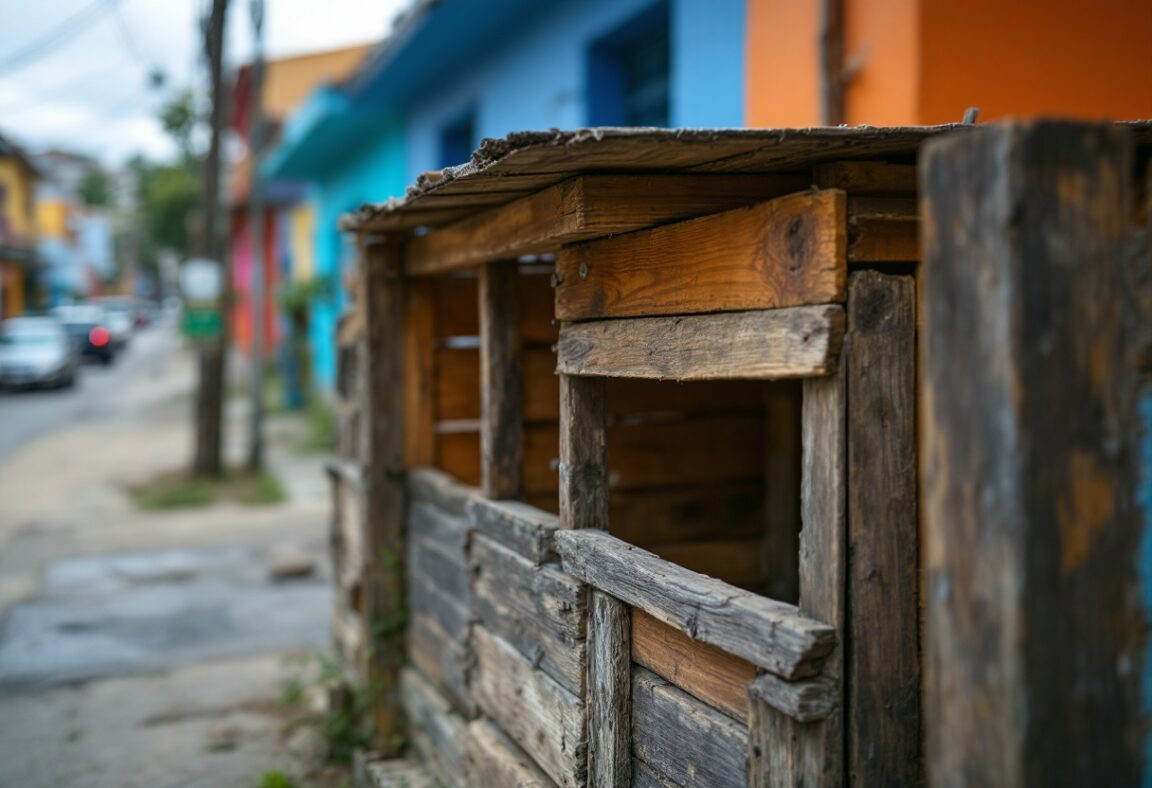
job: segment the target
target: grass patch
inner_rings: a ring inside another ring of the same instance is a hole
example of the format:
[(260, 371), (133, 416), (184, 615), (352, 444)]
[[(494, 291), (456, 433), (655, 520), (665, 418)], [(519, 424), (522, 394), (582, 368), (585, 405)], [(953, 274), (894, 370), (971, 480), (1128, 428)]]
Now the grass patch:
[(335, 451), (336, 445), (335, 416), (329, 404), (322, 395), (314, 393), (308, 397), (305, 415), (307, 431), (297, 442), (295, 448), (297, 452), (306, 454), (321, 453), (330, 453)]
[(263, 773), (260, 783), (260, 788), (298, 788), (299, 784), (290, 776), (278, 770), (273, 770)]
[(230, 502), (245, 505), (264, 505), (280, 503), (286, 500), (286, 494), (279, 480), (267, 471), (257, 474), (228, 470), (220, 479), (207, 479), (194, 477), (184, 471), (162, 474), (148, 481), (127, 487), (128, 494), (139, 508), (147, 510), (160, 510), (203, 507), (220, 502)]

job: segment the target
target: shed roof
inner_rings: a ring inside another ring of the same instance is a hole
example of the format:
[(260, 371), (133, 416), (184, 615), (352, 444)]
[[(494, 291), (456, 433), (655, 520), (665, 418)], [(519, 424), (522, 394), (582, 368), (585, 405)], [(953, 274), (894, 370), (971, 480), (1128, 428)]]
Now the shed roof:
[[(768, 174), (802, 170), (823, 162), (839, 160), (878, 159), (894, 162), (912, 162), (922, 141), (944, 132), (977, 127), (958, 124), (916, 127), (830, 127), (787, 129), (702, 129), (592, 128), (513, 133), (502, 139), (484, 139), (469, 163), (422, 175), (403, 198), (366, 205), (342, 218), (341, 229), (360, 232), (386, 232), (442, 225), (519, 198), (577, 174), (630, 173)], [(1130, 123), (1141, 145), (1152, 145), (1152, 121)]]

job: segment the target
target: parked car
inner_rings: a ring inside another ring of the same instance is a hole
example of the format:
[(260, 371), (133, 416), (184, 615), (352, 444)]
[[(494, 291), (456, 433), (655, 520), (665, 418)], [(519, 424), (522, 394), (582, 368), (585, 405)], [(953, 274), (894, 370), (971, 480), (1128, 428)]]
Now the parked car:
[(82, 356), (94, 358), (106, 365), (112, 363), (118, 350), (118, 345), (114, 342), (105, 311), (100, 306), (88, 304), (60, 306), (54, 309), (53, 314), (62, 324), (73, 341), (77, 350)]
[(77, 355), (73, 342), (62, 324), (50, 317), (17, 317), (0, 322), (0, 386), (46, 386), (72, 387), (76, 382)]
[(104, 309), (106, 317), (106, 326), (111, 336), (111, 342), (116, 350), (127, 345), (135, 326), (135, 304), (132, 298), (124, 296), (106, 296), (90, 300), (90, 303)]

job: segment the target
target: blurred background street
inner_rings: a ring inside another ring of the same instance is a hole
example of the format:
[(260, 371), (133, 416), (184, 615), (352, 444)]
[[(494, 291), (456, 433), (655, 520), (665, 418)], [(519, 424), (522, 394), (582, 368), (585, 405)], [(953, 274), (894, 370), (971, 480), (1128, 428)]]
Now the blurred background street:
[[(5, 710), (0, 727), (0, 786), (44, 785), (254, 785), (265, 771), (296, 765), (308, 749), (291, 743), (291, 708), (283, 703), (284, 686), (307, 666), (284, 658), (323, 651), (328, 639), (329, 589), (324, 563), (327, 493), (317, 454), (297, 451), (308, 428), (297, 415), (272, 419), (268, 468), (283, 490), (277, 503), (218, 502), (191, 508), (142, 508), (138, 487), (185, 464), (189, 455), (194, 359), (169, 318), (137, 336), (114, 366), (84, 365), (74, 390), (4, 391), (0, 397), (0, 706)], [(244, 418), (244, 402), (233, 399), (228, 420)]]

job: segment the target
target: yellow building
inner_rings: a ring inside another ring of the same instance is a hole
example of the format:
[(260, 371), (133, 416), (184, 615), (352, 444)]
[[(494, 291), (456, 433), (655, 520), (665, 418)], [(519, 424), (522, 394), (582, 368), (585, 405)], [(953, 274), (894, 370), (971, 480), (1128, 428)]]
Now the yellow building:
[(36, 254), (36, 227), (33, 204), (33, 192), (38, 173), (27, 157), (11, 142), (0, 134), (0, 318), (14, 317), (24, 313), (27, 307), (30, 273), (35, 266)]

